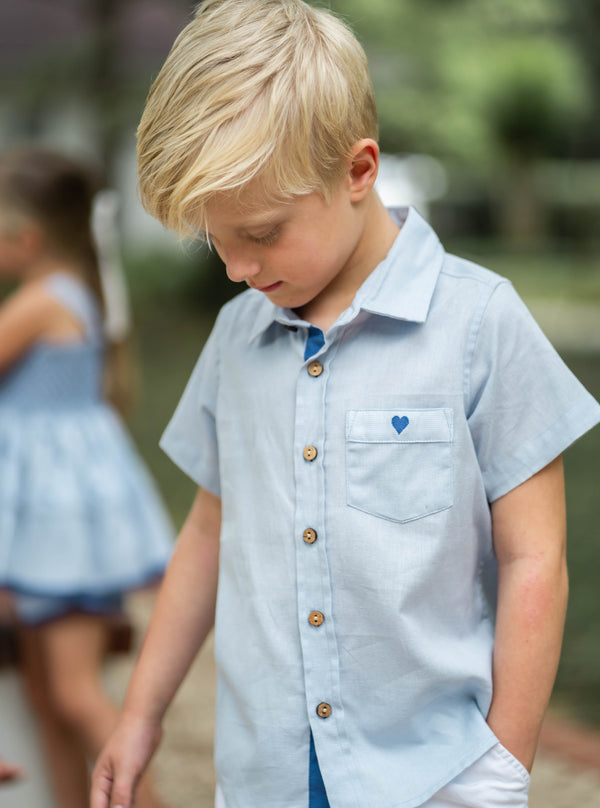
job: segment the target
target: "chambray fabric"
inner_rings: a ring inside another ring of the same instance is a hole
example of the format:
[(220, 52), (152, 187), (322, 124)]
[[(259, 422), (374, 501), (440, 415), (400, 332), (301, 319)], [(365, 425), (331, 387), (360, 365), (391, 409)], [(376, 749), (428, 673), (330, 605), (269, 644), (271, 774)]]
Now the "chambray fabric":
[(80, 321), (85, 331), (83, 339), (62, 343), (39, 341), (0, 377), (0, 585), (32, 598), (16, 601), (26, 621), (36, 623), (53, 615), (76, 597), (79, 609), (82, 597), (112, 596), (153, 581), (162, 574), (170, 556), (173, 534), (170, 521), (156, 489), (119, 418), (102, 396), (103, 350), (102, 323), (96, 301), (86, 286), (68, 273), (56, 273), (45, 279), (46, 290)]
[[(485, 721), (491, 698), (497, 567), (492, 545), (489, 503), (529, 478), (600, 420), (600, 408), (558, 357), (509, 283), (493, 273), (446, 253), (429, 225), (412, 209), (397, 214), (404, 223), (386, 259), (368, 276), (351, 305), (329, 329), (317, 354), (304, 359), (310, 324), (251, 289), (229, 302), (222, 310), (160, 445), (197, 484), (221, 497), (223, 511), (216, 627), (218, 685), (215, 753), (217, 776), (228, 808), (307, 808), (310, 728), (331, 808), (411, 808), (425, 802), (498, 742)], [(307, 620), (313, 609), (323, 613), (325, 620), (318, 628)], [(313, 528), (319, 537), (312, 545), (302, 540), (305, 528)], [(308, 462), (302, 452), (308, 444), (317, 448), (317, 458)], [(328, 719), (316, 714), (321, 701), (333, 707)], [(314, 377), (306, 369), (317, 358), (324, 372)]]
[[(498, 742), (478, 759), (432, 797), (422, 804), (422, 808), (528, 808), (528, 797), (530, 785), (530, 775), (524, 766)], [(330, 808), (327, 798), (322, 789), (313, 791), (311, 780), (309, 808)], [(215, 808), (227, 808), (221, 789), (217, 784), (215, 796)], [(311, 746), (311, 774), (314, 759)]]

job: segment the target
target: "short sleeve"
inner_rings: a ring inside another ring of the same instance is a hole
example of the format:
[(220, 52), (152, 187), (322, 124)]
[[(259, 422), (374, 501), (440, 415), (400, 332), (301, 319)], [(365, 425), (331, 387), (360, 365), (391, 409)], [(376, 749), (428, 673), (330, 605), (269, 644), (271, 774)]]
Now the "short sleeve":
[(543, 333), (509, 282), (502, 282), (493, 290), (475, 333), (467, 378), (466, 401), (468, 422), (488, 498), (490, 503), (531, 477), (558, 456), (573, 442), (600, 421), (600, 406), (569, 370)]
[(171, 459), (192, 479), (201, 487), (220, 497), (218, 445), (216, 431), (216, 406), (219, 378), (219, 362), (217, 332), (219, 326), (217, 322), (203, 349), (176, 409), (160, 440), (160, 446)]

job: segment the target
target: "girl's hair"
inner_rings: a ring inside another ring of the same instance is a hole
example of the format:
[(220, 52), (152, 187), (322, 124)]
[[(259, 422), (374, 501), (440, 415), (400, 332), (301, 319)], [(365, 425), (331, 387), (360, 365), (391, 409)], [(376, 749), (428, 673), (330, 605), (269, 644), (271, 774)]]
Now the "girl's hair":
[[(93, 171), (57, 152), (44, 148), (32, 146), (19, 148), (6, 152), (0, 156), (0, 200), (1, 226), (4, 231), (18, 230), (28, 222), (34, 222), (43, 232), (45, 240), (53, 254), (80, 268), (82, 277), (96, 296), (103, 315), (105, 311), (97, 252), (92, 232), (91, 219), (94, 196), (101, 186), (100, 179)], [(133, 395), (133, 371), (127, 339), (116, 342), (108, 341), (105, 368), (105, 393), (121, 412), (129, 410)]]
[(365, 52), (346, 25), (326, 10), (314, 8), (301, 0), (206, 0), (199, 6), (194, 20), (181, 32), (151, 89), (138, 131), (138, 158), (141, 199), (147, 210), (166, 226), (184, 235), (206, 230), (205, 210), (212, 197), (219, 192), (239, 193), (254, 179), (258, 177), (264, 201), (282, 201), (317, 190), (327, 199), (345, 171), (345, 159), (358, 139), (377, 138), (377, 116)]

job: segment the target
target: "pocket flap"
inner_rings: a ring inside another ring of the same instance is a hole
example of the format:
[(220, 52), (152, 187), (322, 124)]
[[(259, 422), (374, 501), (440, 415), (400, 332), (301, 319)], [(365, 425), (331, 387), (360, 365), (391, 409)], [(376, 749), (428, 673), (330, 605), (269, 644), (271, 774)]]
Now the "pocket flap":
[(347, 412), (346, 423), (346, 437), (348, 441), (363, 443), (420, 443), (451, 442), (453, 437), (453, 410), (449, 408), (436, 408), (413, 410), (402, 409), (392, 410), (351, 410)]

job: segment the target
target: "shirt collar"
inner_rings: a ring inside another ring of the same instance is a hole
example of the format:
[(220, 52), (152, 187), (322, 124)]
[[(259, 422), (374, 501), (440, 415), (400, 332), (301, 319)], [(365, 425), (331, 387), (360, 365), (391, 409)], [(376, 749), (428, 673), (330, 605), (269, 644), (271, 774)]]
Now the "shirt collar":
[[(401, 229), (385, 259), (375, 268), (358, 290), (352, 304), (341, 317), (347, 323), (361, 310), (375, 314), (417, 323), (425, 322), (444, 258), (444, 250), (434, 231), (414, 207), (389, 209), (390, 213)], [(250, 342), (259, 336), (274, 322), (290, 327), (308, 325), (291, 310), (276, 306), (264, 297), (263, 304), (258, 310), (254, 325), (248, 336)]]

